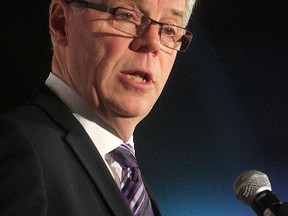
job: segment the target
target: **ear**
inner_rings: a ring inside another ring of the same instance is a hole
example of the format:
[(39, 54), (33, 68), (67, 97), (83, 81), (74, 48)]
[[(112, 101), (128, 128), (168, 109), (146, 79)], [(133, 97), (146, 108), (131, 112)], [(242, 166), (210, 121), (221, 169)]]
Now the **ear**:
[(67, 35), (68, 37), (67, 29), (68, 11), (68, 7), (65, 1), (59, 0), (55, 0), (57, 1), (52, 1), (52, 3), (50, 9), (50, 14), (49, 23), (50, 33), (53, 44), (56, 44), (62, 46), (66, 46), (67, 44)]

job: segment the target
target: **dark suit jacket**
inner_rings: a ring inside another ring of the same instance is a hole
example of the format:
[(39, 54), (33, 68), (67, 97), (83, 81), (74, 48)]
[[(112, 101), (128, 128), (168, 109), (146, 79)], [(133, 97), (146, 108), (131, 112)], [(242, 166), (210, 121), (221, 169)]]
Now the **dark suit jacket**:
[[(94, 145), (82, 126), (62, 103), (47, 87), (43, 87), (30, 101), (29, 103), (10, 113), (2, 114), (0, 118), (0, 215), (11, 216), (104, 216), (108, 215), (127, 216), (132, 215), (119, 189)], [(161, 215), (152, 194), (148, 192), (151, 196), (152, 204), (156, 215)]]

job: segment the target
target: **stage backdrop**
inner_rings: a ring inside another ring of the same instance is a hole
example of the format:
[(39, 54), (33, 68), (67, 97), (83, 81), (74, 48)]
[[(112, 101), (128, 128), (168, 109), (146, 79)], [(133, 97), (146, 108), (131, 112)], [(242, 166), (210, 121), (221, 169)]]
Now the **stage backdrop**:
[[(155, 193), (164, 216), (251, 216), (255, 215), (250, 208), (245, 206), (236, 199), (233, 190), (233, 182), (238, 175), (247, 170), (256, 169), (264, 172), (269, 176), (274, 193), (283, 201), (288, 201), (288, 131), (288, 50), (287, 35), (288, 17), (286, 0), (271, 1), (253, 0), (247, 2), (240, 0), (228, 1), (224, 0), (204, 1), (199, 0), (189, 26), (195, 35), (191, 48), (185, 53), (180, 53), (170, 78), (162, 96), (150, 114), (136, 129), (135, 138), (138, 160), (148, 183)], [(39, 83), (43, 82), (50, 71), (51, 47), (48, 30), (48, 11), (49, 1), (11, 1), (1, 1), (1, 35), (1, 58), (0, 91), (1, 111), (9, 110), (25, 102)]]

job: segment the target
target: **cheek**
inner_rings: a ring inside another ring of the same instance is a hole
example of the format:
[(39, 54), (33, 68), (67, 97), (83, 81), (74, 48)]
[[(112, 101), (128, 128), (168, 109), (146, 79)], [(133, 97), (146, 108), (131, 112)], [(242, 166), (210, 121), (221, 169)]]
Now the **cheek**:
[(122, 63), (125, 58), (125, 54), (127, 50), (128, 46), (124, 44), (128, 42), (127, 41), (111, 40), (107, 41), (108, 40), (102, 40), (102, 43), (98, 45), (97, 53), (94, 57), (94, 73), (91, 78), (94, 82), (93, 84), (96, 92), (98, 92), (98, 96), (101, 101), (102, 96), (107, 99), (113, 97), (113, 95), (121, 90), (121, 86), (119, 83), (118, 70), (121, 69)]
[[(95, 46), (97, 46), (97, 53), (95, 61), (97, 61), (97, 72), (98, 83), (97, 83), (99, 86), (112, 81), (116, 82), (116, 80), (115, 80), (119, 70), (122, 68), (124, 63), (127, 59), (127, 54), (129, 43), (129, 41), (121, 39), (114, 37), (107, 37), (106, 39), (101, 41), (102, 42)], [(113, 89), (113, 86), (106, 86), (110, 89)]]

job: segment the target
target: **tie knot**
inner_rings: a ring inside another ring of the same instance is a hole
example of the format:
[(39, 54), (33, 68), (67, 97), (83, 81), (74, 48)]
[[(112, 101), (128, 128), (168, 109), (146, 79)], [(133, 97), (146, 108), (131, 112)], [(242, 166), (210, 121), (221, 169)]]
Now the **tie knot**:
[(110, 152), (110, 156), (124, 168), (127, 168), (138, 167), (137, 162), (135, 156), (135, 154), (132, 148), (127, 144), (121, 144), (121, 145), (112, 151)]

